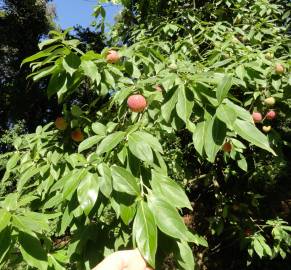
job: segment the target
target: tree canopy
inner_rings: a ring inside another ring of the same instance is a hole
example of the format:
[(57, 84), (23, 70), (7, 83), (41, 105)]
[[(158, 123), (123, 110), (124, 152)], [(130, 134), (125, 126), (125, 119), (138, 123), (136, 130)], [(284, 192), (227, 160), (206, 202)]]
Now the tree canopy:
[[(35, 133), (15, 137), (14, 150), (1, 157), (8, 159), (1, 183), (0, 214), (0, 239), (7, 240), (0, 248), (0, 265), (7, 268), (26, 265), (38, 269), (90, 269), (106, 256), (117, 250), (137, 247), (150, 266), (159, 269), (283, 269), (290, 265), (291, 240), (290, 209), (291, 185), (289, 179), (291, 175), (290, 140), (291, 89), (290, 70), (290, 1), (250, 0), (180, 1), (134, 1), (120, 0), (124, 8), (111, 32), (110, 46), (99, 50), (89, 34), (82, 37), (92, 44), (86, 47), (78, 38), (70, 36), (69, 31), (51, 31), (49, 38), (39, 43), (39, 51), (23, 60), (22, 66), (31, 68), (29, 79), (41, 86), (46, 81), (45, 90), (49, 98), (57, 99), (63, 110), (54, 121), (37, 127)], [(100, 18), (98, 28), (104, 29), (105, 8), (97, 5), (93, 13)]]

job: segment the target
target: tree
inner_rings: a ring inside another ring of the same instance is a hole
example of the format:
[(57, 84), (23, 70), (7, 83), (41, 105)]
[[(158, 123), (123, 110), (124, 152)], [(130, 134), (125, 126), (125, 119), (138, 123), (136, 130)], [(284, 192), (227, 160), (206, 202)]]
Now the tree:
[[(53, 6), (48, 4), (44, 1), (34, 0), (16, 1), (4, 0), (1, 9), (3, 16), (0, 17), (1, 22), (0, 27), (1, 50), (0, 56), (1, 104), (0, 119), (1, 117), (0, 129), (7, 129), (19, 120), (26, 120), (27, 131), (33, 131), (37, 125), (46, 121), (51, 120), (50, 114), (55, 115), (57, 108), (52, 102), (48, 103), (46, 95), (44, 91), (45, 83), (38, 84), (34, 84), (27, 82), (26, 77), (30, 71), (28, 67), (20, 68), (21, 61), (28, 56), (33, 54), (38, 51), (38, 44), (41, 38), (43, 38), (53, 26), (54, 11)], [(46, 119), (43, 118), (46, 114)]]
[[(242, 269), (249, 265), (255, 269), (287, 267), (291, 243), (289, 219), (273, 204), (289, 194), (288, 183), (281, 180), (290, 175), (290, 158), (288, 154), (288, 128), (285, 120), (290, 113), (290, 80), (287, 74), (290, 68), (288, 18), (287, 2), (282, 0), (281, 5), (266, 0), (258, 1), (219, 1), (203, 2), (169, 1), (165, 8), (154, 12), (159, 2), (149, 1), (123, 2), (134, 17), (128, 26), (119, 21), (113, 34), (123, 28), (130, 29), (125, 38), (127, 45), (120, 47), (105, 48), (101, 53), (79, 50), (79, 40), (68, 38), (68, 33), (51, 32), (51, 38), (40, 44), (40, 52), (24, 60), (23, 65), (30, 63), (33, 72), (31, 76), (34, 81), (49, 79), (47, 92), (49, 96), (56, 96), (63, 107), (63, 117), (55, 129), (53, 122), (37, 128), (35, 133), (20, 137), (14, 142), (15, 150), (10, 156), (2, 182), (15, 181), (17, 186), (1, 202), (0, 238), (7, 240), (0, 251), (0, 264), (13, 265), (12, 253), (21, 254), (24, 264), (40, 269), (64, 269), (69, 268), (88, 269), (113, 250), (137, 246), (150, 265), (160, 269), (167, 269), (166, 263), (170, 261), (172, 269), (192, 269), (203, 265), (212, 269)], [(256, 112), (266, 115), (271, 109), (276, 111), (276, 119), (264, 118), (256, 124), (251, 113)], [(86, 101), (79, 102), (78, 95), (82, 91), (89, 92)], [(278, 63), (283, 65), (283, 74), (276, 69)], [(150, 12), (142, 13), (145, 3)], [(276, 103), (265, 100), (272, 96)], [(94, 10), (102, 15), (102, 7)], [(272, 126), (267, 134), (264, 126)], [(109, 50), (114, 57), (108, 58)]]

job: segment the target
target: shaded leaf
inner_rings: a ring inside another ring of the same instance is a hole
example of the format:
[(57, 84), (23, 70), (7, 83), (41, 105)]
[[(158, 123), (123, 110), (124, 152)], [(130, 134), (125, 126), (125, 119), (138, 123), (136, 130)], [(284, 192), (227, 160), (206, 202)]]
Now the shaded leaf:
[(155, 267), (155, 256), (157, 248), (157, 229), (154, 217), (148, 206), (144, 201), (140, 201), (138, 206), (136, 215), (134, 220), (133, 229), (133, 236), (137, 244), (137, 246), (143, 256), (149, 264), (153, 267)]
[(112, 166), (111, 168), (113, 180), (113, 188), (117, 191), (127, 193), (131, 195), (137, 195), (140, 193), (140, 189), (137, 183), (136, 179), (130, 172), (123, 168), (118, 166)]
[(87, 172), (86, 176), (83, 178), (79, 185), (77, 190), (78, 200), (82, 209), (83, 209), (85, 214), (88, 215), (94, 206), (97, 199), (99, 190), (98, 177), (95, 173), (95, 175), (89, 172)]
[(270, 152), (274, 155), (276, 155), (274, 151), (271, 148), (269, 144), (268, 139), (261, 131), (257, 129), (255, 125), (249, 122), (243, 120), (237, 119), (234, 124), (234, 129), (238, 134), (240, 136), (251, 143), (257, 146)]
[(166, 201), (161, 198), (154, 195), (152, 195), (148, 197), (148, 203), (149, 207), (155, 218), (156, 223), (159, 229), (164, 233), (172, 237), (187, 241), (188, 238), (187, 233), (187, 229), (181, 217), (176, 209), (176, 208)]
[(19, 234), (18, 239), (20, 246), (19, 248), (22, 255), (27, 264), (38, 269), (42, 270), (46, 270), (48, 266), (47, 259), (47, 255), (41, 245), (40, 241), (34, 236), (25, 233), (20, 231)]

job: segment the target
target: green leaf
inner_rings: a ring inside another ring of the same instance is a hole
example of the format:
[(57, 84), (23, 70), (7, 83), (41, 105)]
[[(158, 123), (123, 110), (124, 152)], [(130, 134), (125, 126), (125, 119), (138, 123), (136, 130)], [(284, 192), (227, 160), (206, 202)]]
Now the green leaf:
[(124, 224), (129, 225), (133, 218), (134, 218), (136, 211), (136, 204), (135, 204), (128, 206), (121, 203), (119, 203), (120, 215), (121, 218), (124, 223)]
[(13, 211), (17, 209), (18, 207), (18, 198), (19, 194), (17, 193), (11, 193), (7, 195), (6, 195), (5, 199), (2, 203), (2, 207), (6, 209), (7, 211), (11, 211), (11, 210)]
[(20, 158), (19, 152), (14, 152), (14, 153), (8, 161), (6, 167), (7, 170), (10, 170), (14, 168), (17, 164)]
[(179, 254), (175, 255), (177, 262), (182, 269), (187, 270), (191, 270), (195, 269), (195, 263), (194, 261), (193, 252), (189, 246), (187, 242), (183, 241), (182, 242), (178, 241), (177, 243), (179, 250)]
[(96, 135), (91, 137), (90, 137), (81, 142), (78, 147), (78, 151), (79, 153), (90, 148), (95, 145), (103, 138), (105, 137), (102, 135)]
[(98, 71), (98, 69), (95, 63), (91, 61), (82, 61), (81, 66), (84, 72), (85, 76), (89, 77), (93, 82), (95, 81), (98, 86), (101, 80), (101, 76)]
[(243, 120), (237, 119), (234, 124), (234, 129), (238, 134), (240, 136), (244, 139), (257, 146), (268, 151), (274, 155), (276, 155), (276, 154), (269, 144), (268, 139), (261, 131), (257, 129), (255, 125), (249, 122)]
[(128, 137), (128, 145), (131, 152), (138, 158), (144, 161), (151, 163), (153, 162), (153, 155), (152, 150), (149, 144), (143, 140), (141, 135), (135, 132), (133, 133), (131, 133)]
[(105, 80), (110, 86), (114, 86), (115, 85), (115, 81), (114, 78), (109, 71), (105, 69), (104, 72)]
[(148, 196), (148, 203), (149, 207), (155, 218), (156, 223), (161, 231), (166, 234), (172, 237), (187, 241), (188, 239), (187, 233), (187, 229), (183, 221), (183, 220), (174, 206), (161, 198), (154, 196), (156, 195)]
[(237, 76), (243, 81), (246, 74), (246, 69), (245, 71), (244, 65), (239, 65), (236, 69), (235, 71)]
[(195, 243), (196, 245), (200, 245), (205, 247), (209, 247), (208, 246), (207, 240), (204, 237), (200, 236), (197, 234), (189, 234), (188, 233), (189, 237), (188, 241), (191, 242)]
[(111, 151), (114, 148), (123, 140), (125, 136), (125, 132), (119, 131), (116, 132), (109, 135), (104, 139), (102, 141), (98, 147), (97, 150), (97, 154), (100, 155), (107, 152)]
[(112, 182), (111, 171), (107, 164), (103, 163), (99, 164), (98, 167), (97, 166), (99, 173), (101, 176), (99, 178), (99, 182), (100, 190), (103, 194), (105, 196), (108, 198), (109, 198), (112, 192), (113, 187), (112, 186)]
[(243, 159), (239, 159), (237, 162), (237, 163), (239, 167), (240, 168), (244, 171), (247, 172), (248, 170), (248, 166), (247, 162), (245, 158), (241, 158)]
[(226, 104), (220, 104), (216, 111), (216, 114), (217, 118), (226, 124), (227, 124), (227, 126), (231, 128), (233, 125), (233, 124), (237, 117), (236, 111), (232, 108), (230, 107)]
[(163, 199), (167, 201), (173, 205), (174, 206), (180, 208), (186, 207), (192, 210), (192, 208), (189, 200), (183, 189), (174, 181), (165, 175), (164, 175), (153, 170), (152, 171), (152, 177), (151, 186), (155, 195), (163, 197)]
[(0, 249), (0, 267), (1, 265), (1, 264), (4, 260), (6, 256), (9, 251), (10, 248), (12, 247), (11, 238), (12, 233), (10, 227), (6, 227), (6, 228), (0, 231), (0, 244), (1, 242)]
[(174, 89), (167, 93), (165, 102), (162, 106), (161, 110), (162, 114), (162, 116), (166, 122), (169, 122), (171, 118), (172, 111), (174, 110), (176, 105), (178, 101), (178, 93), (177, 89)]
[(140, 189), (137, 183), (136, 179), (130, 172), (123, 168), (118, 166), (112, 166), (111, 168), (113, 180), (113, 188), (117, 191), (126, 193), (132, 195), (139, 195), (140, 193)]
[(55, 72), (50, 78), (47, 90), (47, 94), (49, 98), (50, 98), (58, 92), (61, 91), (66, 92), (67, 90), (67, 76), (65, 72)]
[(21, 192), (26, 183), (34, 176), (38, 173), (39, 173), (39, 168), (35, 167), (29, 167), (22, 175), (19, 180), (18, 182), (17, 189), (18, 192)]
[(60, 38), (55, 38), (53, 39), (47, 39), (43, 41), (38, 44), (39, 49), (42, 50), (43, 48), (44, 47), (48, 45), (50, 45), (54, 43), (55, 43), (55, 42), (60, 40)]
[(57, 270), (65, 270), (66, 268), (61, 265), (54, 257), (52, 254), (48, 254), (48, 263), (51, 268), (52, 266), (52, 269)]
[(182, 84), (177, 91), (178, 91), (178, 101), (176, 105), (176, 108), (178, 116), (187, 124), (189, 118), (190, 118), (194, 104), (193, 102), (188, 99), (190, 99), (189, 97), (190, 93)]
[(143, 131), (136, 131), (135, 134), (136, 134), (152, 148), (152, 150), (157, 151), (161, 153), (163, 153), (163, 150), (161, 145), (158, 139), (151, 134), (147, 132)]
[(251, 114), (249, 112), (243, 108), (237, 105), (230, 101), (230, 100), (227, 99), (224, 101), (227, 106), (233, 109), (236, 113), (238, 117), (244, 120), (252, 123), (253, 121)]
[(81, 61), (79, 57), (75, 54), (74, 53), (70, 53), (70, 54), (66, 56), (63, 60), (63, 66), (66, 71), (72, 76), (74, 73), (79, 67), (81, 63)]
[(3, 230), (10, 224), (11, 214), (7, 211), (3, 209), (0, 209), (0, 233)]
[(261, 244), (258, 240), (259, 239), (254, 239), (253, 244), (254, 249), (258, 256), (261, 258), (264, 256), (264, 250)]
[(210, 162), (214, 162), (217, 153), (221, 148), (221, 147), (224, 142), (226, 134), (226, 127), (225, 123), (221, 122), (218, 118), (214, 116), (208, 123), (207, 128), (204, 144), (205, 151), (207, 155)]
[(21, 64), (22, 65), (26, 63), (35, 61), (36, 60), (50, 55), (52, 51), (61, 46), (62, 45), (54, 45), (56, 46), (52, 46), (46, 49), (35, 54), (24, 59)]
[(59, 233), (60, 235), (64, 234), (66, 230), (69, 226), (71, 222), (73, 219), (73, 213), (69, 210), (69, 206), (66, 207), (61, 219), (61, 224)]
[(220, 84), (217, 86), (216, 95), (218, 102), (220, 103), (226, 98), (229, 91), (232, 85), (232, 76), (228, 75), (225, 75), (222, 80)]
[(70, 178), (66, 179), (67, 180), (64, 185), (63, 193), (63, 197), (64, 199), (68, 199), (69, 197), (73, 195), (73, 194), (76, 190), (81, 180), (86, 176), (87, 172), (85, 169), (81, 169), (81, 170), (75, 172)]
[(204, 139), (206, 135), (207, 127), (207, 123), (208, 122), (204, 121), (197, 124), (195, 129), (193, 133), (192, 139), (193, 139), (194, 146), (197, 152), (202, 156), (203, 156), (204, 140)]
[(92, 129), (95, 134), (100, 135), (106, 135), (106, 126), (101, 123), (97, 122), (96, 122), (92, 124)]
[(83, 209), (85, 214), (88, 216), (90, 212), (94, 206), (97, 200), (99, 190), (98, 177), (95, 173), (95, 175), (89, 172), (87, 172), (86, 176), (83, 178), (79, 185), (77, 190), (78, 200), (82, 209)]
[(58, 68), (58, 66), (56, 65), (51, 65), (53, 66), (49, 66), (37, 71), (36, 73), (30, 75), (34, 76), (33, 77), (33, 80), (36, 81), (40, 80), (41, 78), (46, 77), (49, 75), (54, 73)]
[(18, 228), (20, 230), (28, 232), (32, 232), (42, 233), (45, 231), (49, 231), (50, 229), (49, 224), (47, 218), (44, 214), (32, 212), (26, 212), (22, 214), (24, 215), (14, 215), (12, 221), (14, 226)]
[(20, 251), (23, 257), (27, 264), (38, 269), (42, 270), (46, 270), (48, 266), (47, 259), (47, 255), (41, 245), (40, 241), (35, 237), (29, 234), (20, 231), (19, 234), (18, 239), (20, 246)]
[(53, 196), (47, 201), (45, 203), (42, 208), (45, 209), (53, 208), (61, 203), (63, 199), (63, 197), (61, 193), (58, 193)]
[(138, 207), (133, 226), (133, 236), (137, 244), (137, 246), (143, 256), (149, 264), (153, 267), (155, 267), (155, 256), (157, 249), (157, 229), (154, 217), (148, 206), (144, 201), (140, 201)]

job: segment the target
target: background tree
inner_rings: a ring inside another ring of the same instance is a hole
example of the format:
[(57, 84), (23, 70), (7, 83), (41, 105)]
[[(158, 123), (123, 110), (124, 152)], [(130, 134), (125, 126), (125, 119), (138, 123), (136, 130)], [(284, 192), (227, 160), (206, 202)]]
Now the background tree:
[(20, 68), (21, 61), (26, 57), (38, 51), (38, 43), (40, 39), (46, 36), (49, 30), (53, 28), (53, 20), (55, 16), (55, 12), (53, 6), (45, 1), (36, 0), (14, 1), (6, 0), (2, 1), (1, 10), (3, 14), (0, 19), (0, 24), (1, 52), (0, 56), (1, 104), (0, 116), (1, 120), (0, 126), (2, 130), (7, 129), (20, 120), (25, 120), (25, 127), (29, 132), (35, 129), (36, 125), (40, 123), (44, 123), (51, 119), (51, 115), (55, 115), (58, 108), (54, 102), (48, 102), (45, 92), (45, 83), (34, 84), (25, 80), (29, 73), (29, 67)]

